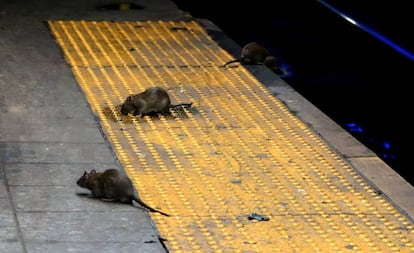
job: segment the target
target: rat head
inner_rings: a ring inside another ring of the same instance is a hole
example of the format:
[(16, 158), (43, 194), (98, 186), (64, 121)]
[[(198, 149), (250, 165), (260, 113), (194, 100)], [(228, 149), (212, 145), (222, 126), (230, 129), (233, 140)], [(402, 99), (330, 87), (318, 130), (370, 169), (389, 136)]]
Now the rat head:
[(83, 187), (84, 188), (86, 187), (88, 183), (87, 183), (90, 177), (96, 174), (96, 170), (92, 170), (88, 173), (87, 171), (84, 171), (84, 174), (76, 181), (78, 182), (76, 182), (79, 187)]
[(133, 95), (131, 95), (127, 97), (125, 101), (122, 105), (120, 111), (122, 115), (126, 115), (130, 113), (134, 113), (135, 109), (134, 104), (133, 106), (132, 99)]
[(276, 72), (278, 72), (280, 70), (279, 65), (279, 63), (276, 57), (272, 56), (267, 56), (264, 61), (264, 65), (270, 69)]

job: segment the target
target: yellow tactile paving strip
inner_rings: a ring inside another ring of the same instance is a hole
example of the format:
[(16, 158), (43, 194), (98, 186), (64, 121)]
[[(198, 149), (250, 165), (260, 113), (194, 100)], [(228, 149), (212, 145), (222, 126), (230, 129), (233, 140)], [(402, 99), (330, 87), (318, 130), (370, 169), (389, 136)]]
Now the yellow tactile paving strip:
[[(243, 67), (225, 68), (218, 67), (233, 57), (220, 48), (196, 22), (169, 22), (163, 21), (127, 22), (48, 21), (51, 29), (93, 110), (99, 117), (103, 128), (117, 155), (145, 202), (172, 215), (167, 217), (151, 213), (162, 237), (167, 239), (166, 246), (172, 252), (406, 252), (414, 252), (413, 224), (386, 200), (378, 194), (315, 134), (292, 113)], [(174, 102), (194, 102), (193, 107), (175, 112), (169, 117), (147, 117), (140, 119), (121, 116), (118, 109), (128, 94), (141, 92), (147, 88), (155, 85), (167, 88)], [(248, 220), (247, 216), (253, 212), (270, 217), (269, 221)]]

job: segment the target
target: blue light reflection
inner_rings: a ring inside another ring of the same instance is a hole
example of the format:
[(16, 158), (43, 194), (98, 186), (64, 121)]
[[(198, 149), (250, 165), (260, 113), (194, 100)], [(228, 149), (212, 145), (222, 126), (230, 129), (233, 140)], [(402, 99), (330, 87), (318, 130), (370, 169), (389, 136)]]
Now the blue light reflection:
[(367, 26), (357, 21), (351, 17), (350, 17), (336, 8), (330, 4), (322, 0), (318, 0), (320, 3), (343, 18), (352, 24), (355, 25), (366, 32), (378, 39), (395, 50), (411, 60), (414, 60), (414, 54), (411, 53), (389, 39)]
[[(363, 143), (365, 141), (370, 143), (373, 148), (374, 153), (375, 152), (381, 157), (386, 160), (395, 160), (396, 158), (395, 154), (391, 153), (391, 143), (387, 141), (379, 140), (372, 137), (369, 137), (365, 136), (365, 138), (362, 138)], [(346, 129), (352, 134), (361, 134), (364, 132), (363, 128), (356, 123), (354, 122), (347, 122), (349, 123), (345, 123)]]

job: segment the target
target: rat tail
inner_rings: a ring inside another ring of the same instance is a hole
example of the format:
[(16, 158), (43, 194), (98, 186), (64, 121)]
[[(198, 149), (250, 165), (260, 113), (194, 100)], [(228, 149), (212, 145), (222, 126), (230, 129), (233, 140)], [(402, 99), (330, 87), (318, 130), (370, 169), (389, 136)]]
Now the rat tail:
[(241, 59), (234, 59), (236, 60), (232, 60), (227, 62), (222, 66), (224, 67), (228, 65), (229, 64), (236, 62), (241, 62)]
[(192, 107), (190, 106), (194, 103), (182, 103), (178, 104), (170, 105), (170, 108), (183, 107), (187, 108)]
[(147, 211), (153, 212), (157, 212), (165, 216), (170, 217), (170, 215), (166, 213), (159, 210), (153, 208), (149, 206), (145, 203), (139, 198), (135, 196), (134, 196), (133, 200), (140, 204), (142, 206), (149, 210)]

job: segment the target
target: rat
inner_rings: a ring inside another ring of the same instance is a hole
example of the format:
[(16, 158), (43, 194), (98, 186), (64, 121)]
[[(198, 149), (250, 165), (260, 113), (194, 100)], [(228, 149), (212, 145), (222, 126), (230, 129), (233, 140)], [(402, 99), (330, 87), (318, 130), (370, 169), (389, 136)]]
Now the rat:
[(87, 189), (91, 191), (92, 197), (100, 199), (106, 201), (117, 201), (123, 203), (127, 203), (133, 205), (133, 201), (137, 202), (151, 212), (157, 212), (165, 216), (170, 216), (170, 215), (161, 211), (155, 209), (149, 206), (140, 199), (136, 194), (135, 189), (130, 179), (127, 175), (116, 169), (107, 169), (102, 172), (98, 172), (94, 169), (89, 172), (84, 171), (84, 173), (76, 182), (79, 187)]
[(266, 56), (266, 57), (263, 63), (265, 66), (275, 73), (280, 75), (284, 74), (283, 70), (279, 67), (279, 63), (276, 57), (272, 56)]
[(243, 65), (256, 64), (263, 64), (267, 56), (271, 56), (270, 52), (264, 47), (256, 42), (252, 42), (248, 43), (243, 47), (241, 51), (240, 58), (235, 59), (228, 62), (223, 65), (226, 66), (231, 63), (238, 62), (239, 62)]
[(170, 96), (165, 89), (158, 87), (152, 87), (147, 89), (143, 92), (138, 94), (128, 96), (122, 105), (120, 110), (122, 115), (126, 115), (130, 113), (136, 116), (143, 117), (141, 116), (149, 115), (153, 113), (157, 113), (168, 114), (170, 113), (169, 109), (181, 106), (189, 108), (193, 104), (191, 103), (171, 104)]
[(276, 58), (264, 47), (256, 42), (250, 42), (245, 45), (242, 49), (241, 53), (240, 58), (227, 62), (222, 66), (227, 66), (227, 65), (235, 62), (239, 62), (243, 65), (258, 65), (263, 64), (271, 70), (277, 73), (280, 73), (279, 64)]

